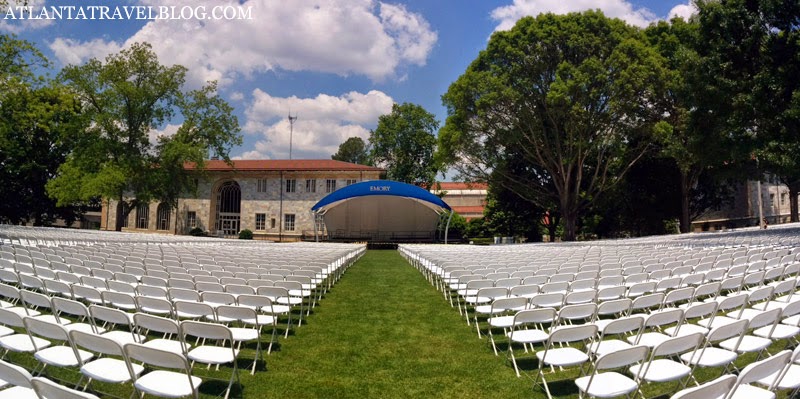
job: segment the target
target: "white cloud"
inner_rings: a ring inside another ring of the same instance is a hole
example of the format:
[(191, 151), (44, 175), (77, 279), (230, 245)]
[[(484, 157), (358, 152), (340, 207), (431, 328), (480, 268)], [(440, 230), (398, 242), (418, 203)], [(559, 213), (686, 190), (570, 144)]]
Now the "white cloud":
[(684, 19), (684, 20), (688, 20), (692, 15), (697, 13), (698, 9), (694, 3), (690, 1), (689, 3), (677, 5), (672, 8), (668, 14), (668, 19), (671, 19), (675, 17), (680, 17)]
[(157, 130), (152, 130), (148, 133), (149, 141), (154, 144), (158, 142), (158, 138), (163, 137), (170, 137), (177, 133), (178, 129), (182, 126), (179, 124), (168, 124), (161, 129)]
[[(45, 14), (43, 18), (31, 18), (31, 16), (40, 17), (43, 9), (46, 5), (46, 0), (28, 0), (25, 7), (21, 5), (24, 4), (20, 1), (11, 0), (7, 8), (0, 8), (0, 14), (2, 14), (2, 19), (0, 19), (0, 32), (5, 32), (13, 34), (19, 34), (28, 31), (40, 29), (54, 24), (54, 19), (46, 17), (51, 14)], [(50, 8), (43, 10), (47, 13)]]
[(659, 18), (646, 8), (636, 8), (626, 0), (514, 0), (513, 4), (494, 9), (491, 14), (492, 18), (500, 23), (495, 30), (510, 30), (519, 19), (525, 16), (536, 16), (542, 13), (548, 13), (563, 14), (588, 10), (601, 9), (606, 16), (622, 19), (634, 26), (645, 27)]
[[(410, 65), (424, 65), (437, 39), (437, 35), (421, 15), (408, 11), (404, 6), (384, 4), (370, 0), (293, 0), (289, 2), (270, 0), (248, 0), (241, 5), (235, 0), (139, 0), (143, 4), (155, 6), (194, 7), (205, 5), (209, 15), (214, 6), (249, 7), (252, 20), (199, 19), (150, 21), (121, 45), (128, 46), (134, 42), (149, 41), (161, 59), (186, 66), (190, 71), (190, 82), (197, 85), (208, 80), (217, 80), (223, 85), (243, 76), (271, 70), (310, 71), (347, 75), (364, 75), (377, 82), (401, 74), (402, 69)], [(76, 59), (86, 60), (91, 57), (102, 57), (119, 45), (113, 42), (94, 41), (80, 42), (58, 38), (50, 45), (63, 63), (74, 63)]]
[(348, 138), (356, 136), (367, 140), (370, 130), (377, 125), (378, 117), (391, 112), (393, 99), (381, 91), (371, 91), (367, 93), (349, 92), (337, 97), (323, 94), (313, 98), (298, 98), (293, 96), (286, 98), (274, 97), (257, 88), (252, 94), (253, 101), (245, 112), (246, 120), (242, 130), (247, 134), (256, 135), (258, 139), (253, 150), (245, 152), (238, 157), (246, 159), (280, 159), (289, 157), (290, 127), (288, 116), (291, 109), (292, 116), (297, 116), (291, 136), (292, 159), (327, 159), (337, 151), (339, 145)]

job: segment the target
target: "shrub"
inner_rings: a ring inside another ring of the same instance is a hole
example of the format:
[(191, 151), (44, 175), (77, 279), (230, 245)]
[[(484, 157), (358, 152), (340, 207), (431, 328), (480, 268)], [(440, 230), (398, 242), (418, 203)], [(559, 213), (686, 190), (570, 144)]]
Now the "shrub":
[(199, 227), (194, 227), (196, 228), (192, 228), (189, 232), (189, 235), (196, 236), (206, 236), (207, 234), (203, 229)]
[(239, 239), (253, 240), (253, 233), (252, 231), (248, 229), (243, 229), (245, 230), (241, 230), (239, 234)]

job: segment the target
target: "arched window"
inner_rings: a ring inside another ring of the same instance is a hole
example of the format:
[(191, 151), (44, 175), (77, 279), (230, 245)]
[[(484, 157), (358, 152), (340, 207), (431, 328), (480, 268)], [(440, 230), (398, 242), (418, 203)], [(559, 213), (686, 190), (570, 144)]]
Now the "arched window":
[(157, 230), (169, 230), (170, 225), (171, 207), (168, 203), (163, 203), (163, 202), (158, 205), (157, 211)]
[(148, 229), (149, 223), (149, 203), (142, 203), (137, 206), (136, 213), (136, 229)]
[(240, 226), (241, 196), (241, 190), (239, 184), (234, 181), (227, 181), (220, 186), (217, 192), (216, 205), (217, 218), (215, 228), (225, 236), (232, 236), (238, 234)]

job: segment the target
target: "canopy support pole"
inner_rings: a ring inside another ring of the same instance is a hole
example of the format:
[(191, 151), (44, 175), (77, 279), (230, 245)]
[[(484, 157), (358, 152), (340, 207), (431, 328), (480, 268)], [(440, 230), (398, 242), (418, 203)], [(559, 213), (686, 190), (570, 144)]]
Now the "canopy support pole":
[(318, 227), (317, 222), (318, 224), (317, 216), (316, 212), (312, 211), (311, 213), (312, 215), (314, 230), (315, 242), (319, 242), (318, 229)]
[(445, 239), (444, 243), (447, 244), (448, 244), (448, 237), (449, 227), (454, 211), (451, 210), (448, 219), (446, 226), (445, 233)]

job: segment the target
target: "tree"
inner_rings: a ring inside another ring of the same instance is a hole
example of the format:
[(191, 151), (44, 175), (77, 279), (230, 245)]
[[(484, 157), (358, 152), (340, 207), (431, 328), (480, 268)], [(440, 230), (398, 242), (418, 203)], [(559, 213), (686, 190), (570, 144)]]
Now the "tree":
[(69, 223), (77, 217), (80, 210), (73, 207), (57, 207), (55, 202), (46, 195), (45, 184), (64, 160), (71, 147), (70, 143), (62, 139), (68, 130), (80, 130), (81, 122), (79, 113), (80, 107), (75, 97), (64, 88), (34, 75), (33, 68), (48, 66), (48, 61), (32, 44), (9, 35), (0, 35), (0, 187), (0, 222), (11, 223), (31, 222), (35, 225), (48, 225), (60, 218)]
[[(169, 66), (161, 65), (151, 46), (145, 43), (137, 43), (117, 54), (108, 56), (104, 63), (95, 58), (80, 66), (67, 66), (60, 74), (61, 79), (79, 96), (84, 112), (91, 122), (88, 128), (71, 136), (77, 146), (59, 169), (59, 174), (47, 184), (48, 191), (61, 205), (100, 196), (117, 199), (123, 213), (118, 214), (116, 229), (121, 230), (122, 220), (139, 204), (158, 199), (175, 206), (180, 195), (194, 188), (191, 172), (184, 167), (190, 162), (199, 170), (210, 153), (228, 160), (231, 147), (241, 143), (238, 121), (231, 108), (216, 92), (216, 84), (212, 82), (197, 90), (183, 91), (186, 69), (179, 65)], [(182, 121), (176, 133), (151, 140), (150, 135), (174, 120), (178, 113)]]
[(470, 179), (486, 180), (513, 152), (524, 165), (525, 175), (540, 183), (529, 184), (517, 174), (510, 173), (506, 176), (507, 186), (521, 197), (545, 209), (555, 202), (564, 223), (565, 240), (576, 239), (576, 224), (582, 211), (619, 180), (647, 149), (654, 124), (660, 116), (653, 105), (663, 90), (661, 79), (664, 73), (661, 57), (645, 43), (641, 31), (617, 19), (606, 18), (599, 10), (565, 15), (542, 14), (535, 18), (524, 17), (509, 31), (493, 33), (487, 47), (448, 90), (442, 100), (449, 110), (446, 124), (439, 134), (439, 159), (451, 165), (463, 176)]
[(350, 137), (340, 145), (337, 152), (330, 157), (335, 160), (365, 165), (371, 165), (370, 155), (370, 151), (363, 139), (359, 137)]
[(434, 115), (428, 112), (421, 106), (409, 103), (393, 104), (391, 113), (379, 117), (377, 128), (371, 132), (369, 140), (372, 147), (371, 155), (376, 164), (385, 167), (389, 179), (407, 183), (431, 187), (440, 168), (434, 157), (437, 142), (435, 134), (440, 126)]

